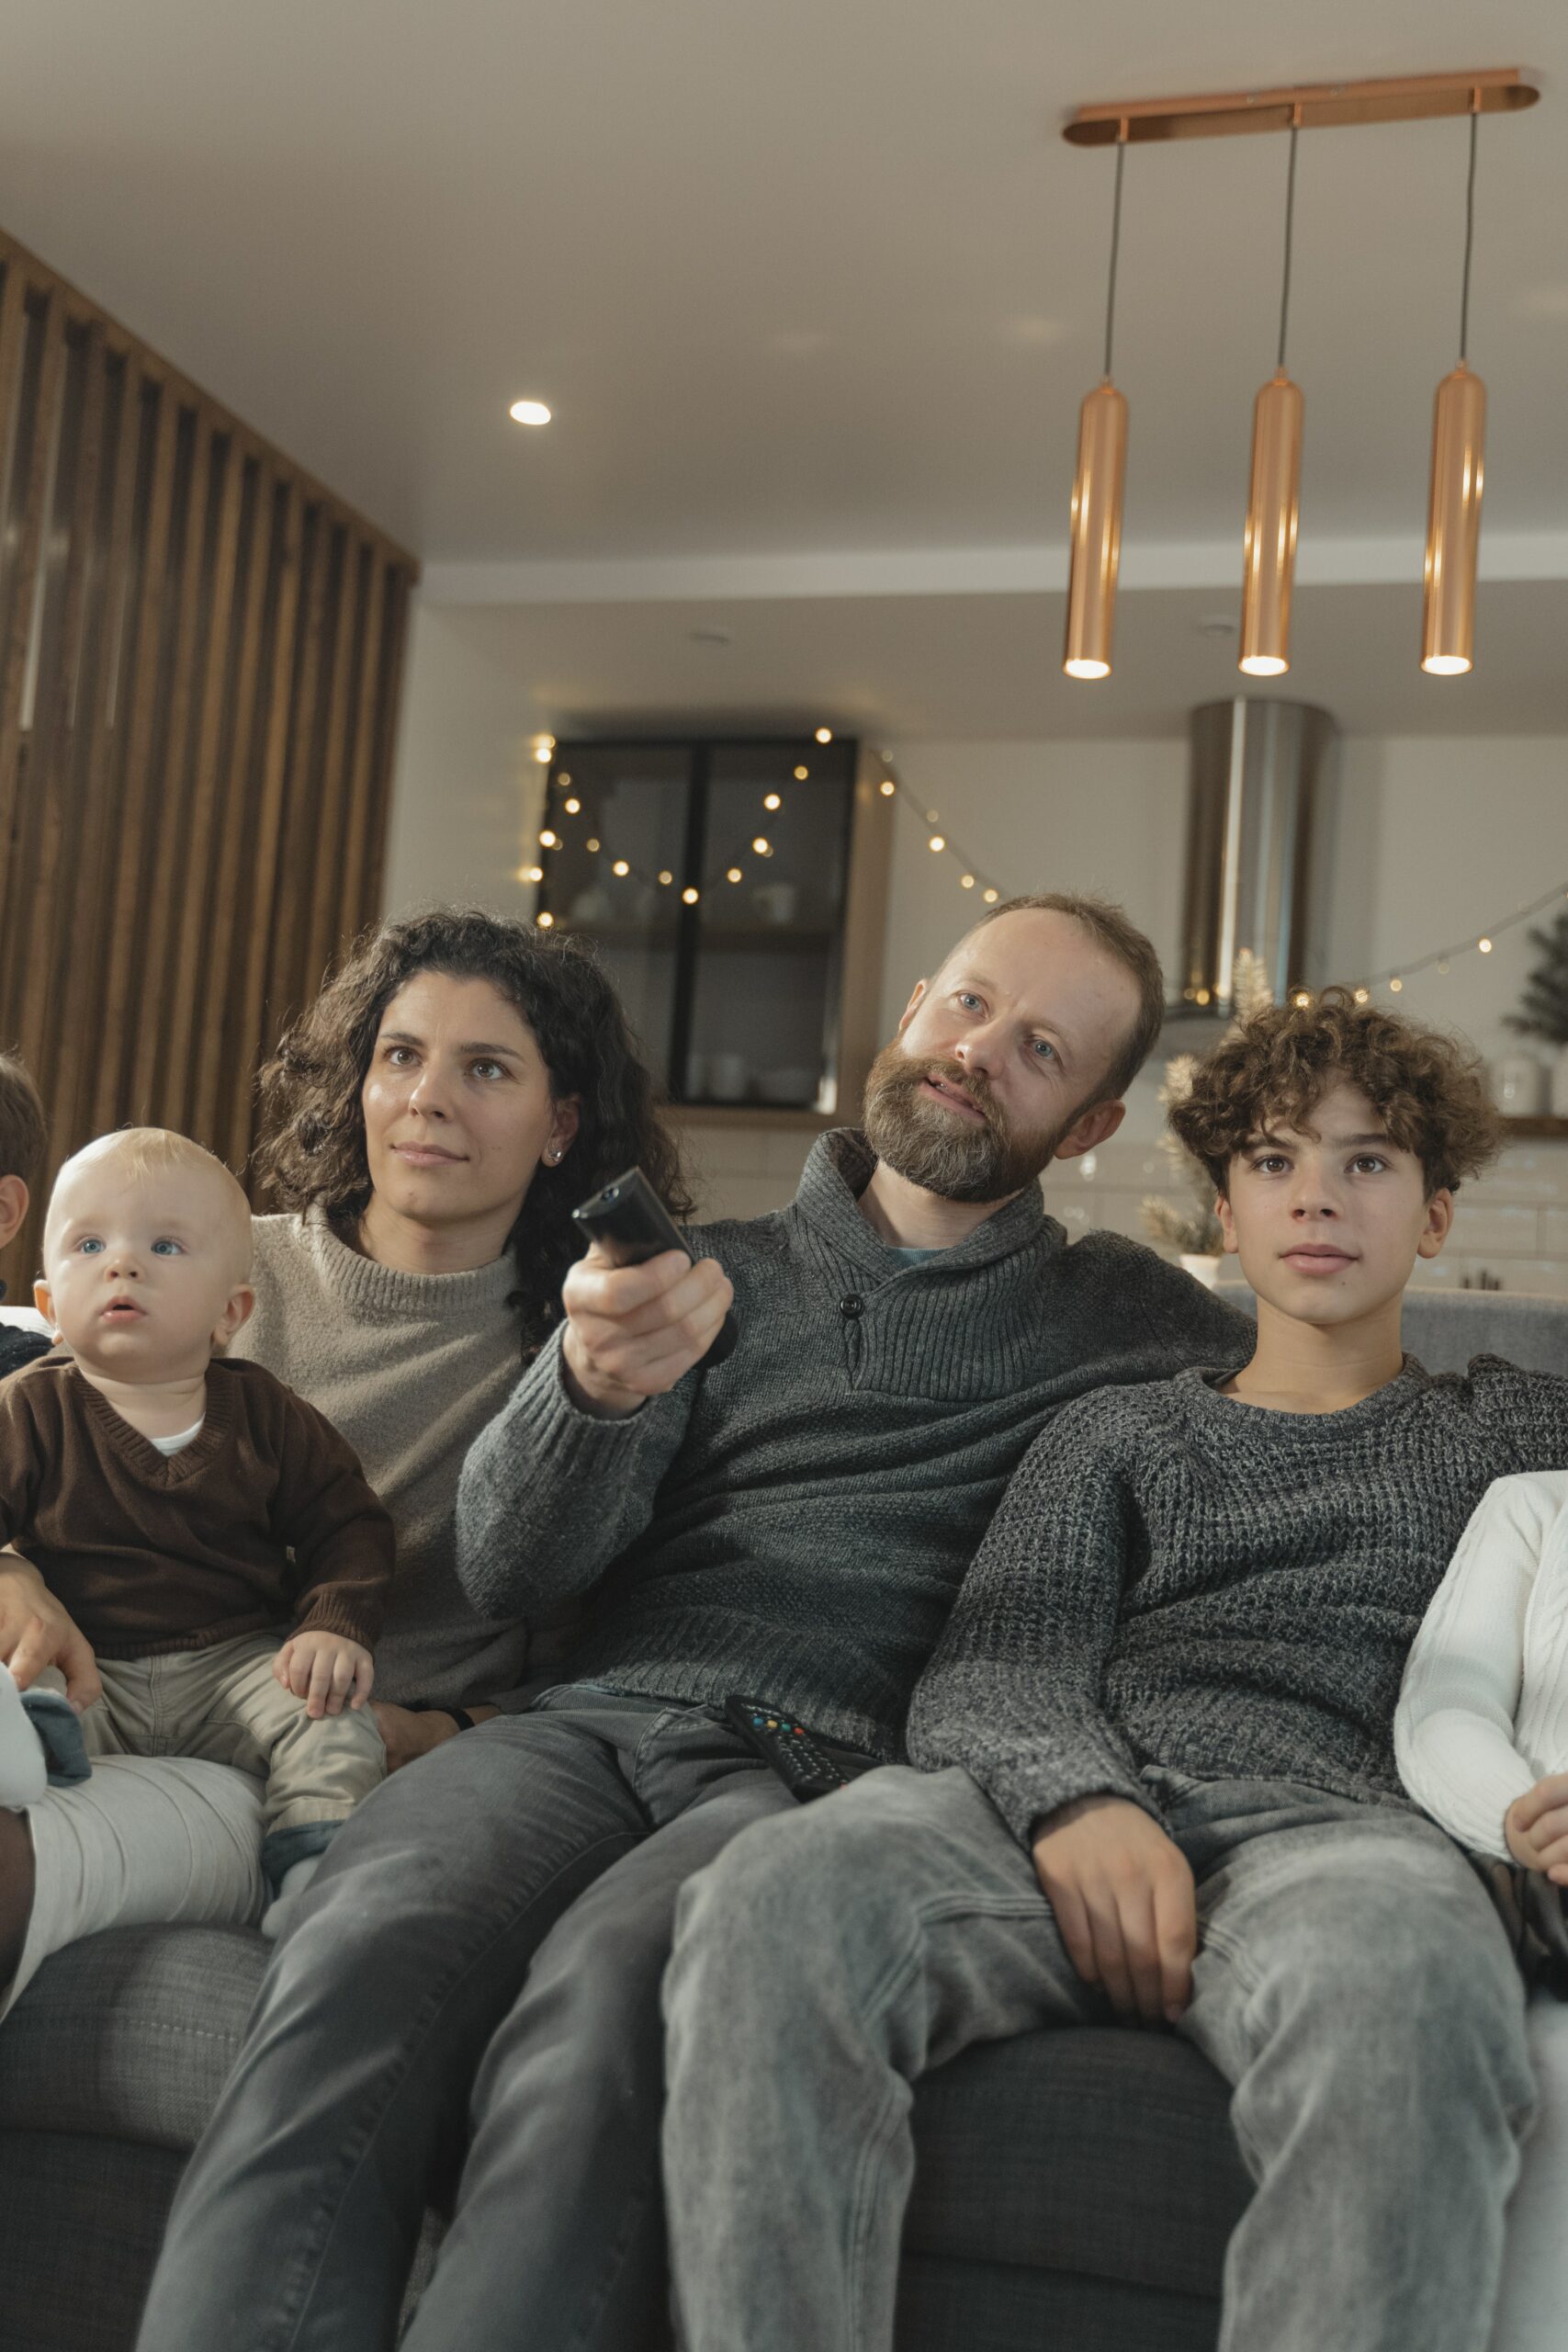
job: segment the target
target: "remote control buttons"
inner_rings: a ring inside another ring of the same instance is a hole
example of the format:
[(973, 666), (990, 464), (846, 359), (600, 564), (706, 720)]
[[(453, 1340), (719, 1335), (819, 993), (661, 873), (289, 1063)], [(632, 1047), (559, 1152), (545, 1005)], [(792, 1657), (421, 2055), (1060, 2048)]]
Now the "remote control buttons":
[(849, 1320), (853, 1320), (861, 1317), (863, 1312), (863, 1299), (857, 1294), (848, 1294), (840, 1300), (840, 1310), (842, 1317)]

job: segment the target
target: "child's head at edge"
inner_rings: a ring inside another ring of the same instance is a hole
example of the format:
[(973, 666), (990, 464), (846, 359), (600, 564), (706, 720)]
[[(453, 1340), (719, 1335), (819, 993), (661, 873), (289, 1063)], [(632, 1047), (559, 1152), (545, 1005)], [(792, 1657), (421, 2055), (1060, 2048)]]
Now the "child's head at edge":
[(44, 1112), (39, 1092), (24, 1064), (14, 1052), (0, 1052), (0, 1250), (8, 1244), (21, 1227), (45, 1164), (47, 1136)]
[(250, 1211), (243, 1191), (224, 1164), (188, 1138), (161, 1128), (130, 1128), (97, 1138), (62, 1165), (51, 1193), (43, 1236), (44, 1273), (35, 1291), (38, 1306), (88, 1375), (138, 1385), (195, 1375), (234, 1335), (252, 1311)]
[(1454, 1039), (1333, 987), (1308, 1001), (1269, 1008), (1228, 1036), (1198, 1066), (1190, 1093), (1171, 1114), (1175, 1133), (1213, 1180), (1226, 1251), (1235, 1252), (1259, 1301), (1292, 1321), (1324, 1328), (1358, 1321), (1396, 1306), (1417, 1261), (1438, 1255), (1451, 1227), (1455, 1191), (1495, 1158), (1502, 1133), (1477, 1057)]

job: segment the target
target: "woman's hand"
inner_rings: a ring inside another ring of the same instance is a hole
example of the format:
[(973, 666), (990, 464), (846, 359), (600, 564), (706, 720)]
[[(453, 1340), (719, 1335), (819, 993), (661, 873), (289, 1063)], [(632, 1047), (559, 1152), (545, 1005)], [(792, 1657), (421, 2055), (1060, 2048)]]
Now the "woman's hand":
[(306, 1631), (287, 1641), (275, 1657), (273, 1678), (304, 1702), (311, 1719), (342, 1713), (345, 1705), (357, 1711), (368, 1701), (374, 1675), (374, 1665), (369, 1649), (347, 1637), (324, 1631)]
[(1510, 1852), (1524, 1868), (1543, 1872), (1558, 1886), (1568, 1886), (1568, 1773), (1544, 1778), (1509, 1806), (1505, 1817), (1505, 1834)]
[[(451, 1715), (437, 1710), (412, 1710), (387, 1702), (374, 1702), (373, 1711), (386, 1747), (388, 1772), (395, 1771), (458, 1736), (460, 1727)], [(468, 1710), (476, 1722), (486, 1720), (498, 1711), (492, 1706), (478, 1705)]]
[(0, 1662), (7, 1665), (19, 1689), (27, 1690), (46, 1668), (56, 1667), (65, 1678), (67, 1698), (80, 1714), (101, 1698), (101, 1685), (92, 1648), (69, 1614), (51, 1595), (35, 1567), (21, 1555), (6, 1549), (0, 1553)]

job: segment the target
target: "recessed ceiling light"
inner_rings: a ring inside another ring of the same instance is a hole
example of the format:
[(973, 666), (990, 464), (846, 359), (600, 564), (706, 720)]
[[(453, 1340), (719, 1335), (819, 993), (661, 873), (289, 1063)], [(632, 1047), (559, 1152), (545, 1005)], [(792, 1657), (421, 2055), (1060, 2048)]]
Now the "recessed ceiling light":
[(695, 627), (688, 632), (690, 640), (695, 643), (717, 647), (728, 647), (732, 642), (731, 632), (719, 627)]
[(1239, 625), (1235, 617), (1228, 612), (1206, 615), (1193, 624), (1197, 632), (1210, 638), (1224, 639), (1234, 637), (1237, 634)]
[(541, 427), (550, 422), (552, 413), (547, 405), (535, 400), (519, 400), (510, 405), (509, 416), (520, 424)]

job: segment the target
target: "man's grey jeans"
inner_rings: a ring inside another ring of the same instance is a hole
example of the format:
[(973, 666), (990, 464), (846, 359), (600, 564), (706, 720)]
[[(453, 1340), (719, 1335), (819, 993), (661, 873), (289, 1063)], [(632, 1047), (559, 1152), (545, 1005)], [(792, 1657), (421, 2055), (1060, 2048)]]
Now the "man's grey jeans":
[(680, 1885), (745, 1826), (793, 1807), (784, 1784), (705, 1710), (570, 1687), (452, 1740), (376, 1791), (339, 1832), (278, 1944), (242, 2055), (179, 2191), (139, 2341), (151, 2352), (389, 2352), (427, 2200), (456, 2201), (456, 2215), (404, 2342), (404, 2352), (626, 2352), (668, 2339), (658, 2139), (663, 2085), (660, 1989)]
[[(886, 2352), (892, 2346), (900, 2228), (912, 2175), (911, 2082), (970, 2045), (1043, 2027), (1110, 2021), (1104, 2000), (1077, 1977), (1025, 1853), (967, 1774), (893, 1768), (733, 1844), (682, 1893), (665, 2000), (669, 2033), (664, 2169), (683, 2352)], [(1499, 2278), (1504, 2212), (1534, 2093), (1524, 2033), (1524, 1996), (1499, 1923), (1473, 1871), (1438, 1829), (1403, 1807), (1362, 1805), (1293, 1784), (1196, 1781), (1156, 1772), (1147, 1781), (1197, 1880), (1201, 1945), (1182, 2030), (1234, 2085), (1233, 2121), (1258, 2188), (1227, 2253), (1222, 2344), (1226, 2352), (1483, 2352)]]

